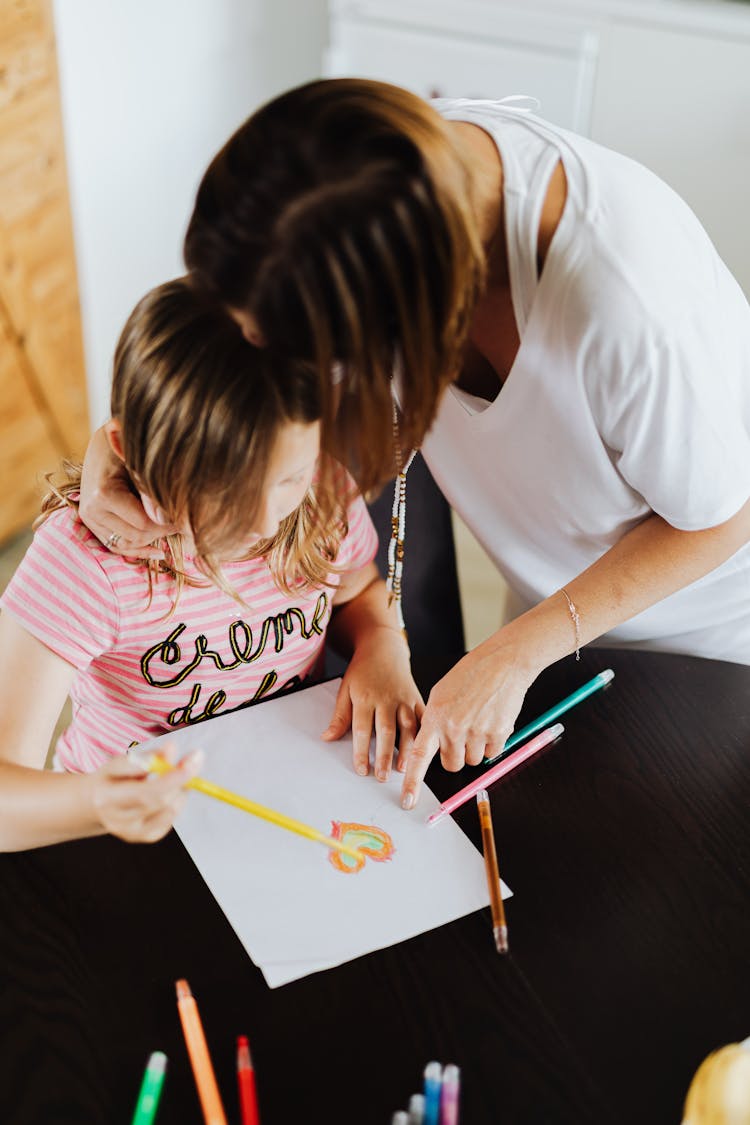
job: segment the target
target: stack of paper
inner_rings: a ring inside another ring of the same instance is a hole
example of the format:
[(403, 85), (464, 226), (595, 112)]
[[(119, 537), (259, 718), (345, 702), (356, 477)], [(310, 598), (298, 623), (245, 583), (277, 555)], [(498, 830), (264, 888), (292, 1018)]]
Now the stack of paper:
[(450, 817), (431, 829), (425, 819), (439, 804), (426, 786), (415, 809), (404, 813), (399, 804), (402, 776), (394, 773), (386, 784), (354, 774), (350, 736), (334, 744), (321, 742), (320, 734), (330, 722), (339, 682), (334, 681), (166, 735), (183, 753), (200, 746), (207, 752), (203, 777), (331, 835), (334, 822), (374, 829), (375, 843), (393, 841), (392, 858), (379, 862), (369, 858), (358, 873), (343, 873), (331, 860), (331, 854), (325, 847), (196, 792), (191, 793), (175, 828), (239, 938), (271, 988), (420, 934), (489, 904), (482, 857)]

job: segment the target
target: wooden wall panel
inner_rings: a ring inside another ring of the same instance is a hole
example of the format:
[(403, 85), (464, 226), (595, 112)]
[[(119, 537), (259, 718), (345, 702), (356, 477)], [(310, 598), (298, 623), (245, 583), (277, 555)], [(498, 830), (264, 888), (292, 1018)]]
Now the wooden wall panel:
[(0, 517), (10, 533), (28, 525), (39, 511), (40, 499), (44, 486), (43, 475), (55, 468), (59, 460), (58, 449), (46, 430), (43, 413), (39, 410), (28, 382), (23, 376), (23, 355), (2, 317), (0, 317), (0, 433), (2, 440), (0, 459), (2, 466), (2, 489), (0, 493)]
[(0, 5), (0, 317), (4, 347), (0, 393), (0, 471), (4, 486), (0, 493), (0, 541), (31, 520), (38, 506), (38, 488), (22, 488), (18, 496), (11, 497), (6, 482), (12, 477), (16, 483), (27, 471), (32, 483), (41, 473), (55, 468), (61, 456), (81, 456), (88, 436), (87, 399), (72, 227), (69, 206), (52, 16), (50, 0), (1, 0)]

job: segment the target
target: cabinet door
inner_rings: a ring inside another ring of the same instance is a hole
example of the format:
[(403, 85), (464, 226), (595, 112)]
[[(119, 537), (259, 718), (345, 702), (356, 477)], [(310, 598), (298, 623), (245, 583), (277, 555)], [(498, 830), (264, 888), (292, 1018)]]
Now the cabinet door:
[(589, 128), (597, 40), (593, 32), (546, 29), (538, 17), (526, 20), (509, 14), (504, 28), (499, 26), (496, 8), (490, 35), (482, 36), (474, 25), (471, 32), (393, 25), (363, 18), (355, 11), (343, 12), (333, 20), (327, 70), (329, 76), (353, 75), (387, 81), (405, 87), (422, 96), (498, 98), (513, 94), (529, 94), (540, 100), (539, 114), (558, 124), (585, 134)]
[(69, 210), (53, 27), (49, 0), (18, 0), (0, 4), (0, 353), (0, 541), (31, 522), (38, 510), (42, 474), (54, 470), (62, 456), (81, 456), (88, 434), (87, 400), (72, 229)]

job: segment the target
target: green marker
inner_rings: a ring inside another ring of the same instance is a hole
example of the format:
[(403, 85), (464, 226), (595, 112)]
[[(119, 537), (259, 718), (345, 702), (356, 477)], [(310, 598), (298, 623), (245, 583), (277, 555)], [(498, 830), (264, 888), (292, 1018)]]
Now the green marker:
[(132, 1121), (132, 1125), (152, 1125), (155, 1119), (165, 1076), (167, 1061), (166, 1055), (160, 1051), (155, 1051), (149, 1057), (139, 1093), (134, 1115)]
[(511, 749), (551, 723), (562, 714), (610, 682), (614, 677), (614, 671), (607, 668), (536, 719), (512, 734), (506, 742), (502, 751), (491, 759), (485, 758), (482, 764), (486, 765), (494, 763), (502, 759)]

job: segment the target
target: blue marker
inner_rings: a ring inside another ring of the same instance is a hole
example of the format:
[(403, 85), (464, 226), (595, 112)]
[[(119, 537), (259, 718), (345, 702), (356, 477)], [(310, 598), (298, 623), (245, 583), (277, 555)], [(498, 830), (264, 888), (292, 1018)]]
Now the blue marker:
[(536, 719), (512, 734), (506, 742), (502, 751), (494, 757), (483, 761), (484, 765), (492, 764), (502, 759), (511, 749), (551, 723), (562, 714), (608, 684), (614, 677), (614, 671), (607, 668)]
[(424, 1096), (425, 1100), (424, 1125), (439, 1125), (442, 1074), (442, 1067), (439, 1062), (431, 1061), (426, 1066), (424, 1072)]

